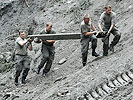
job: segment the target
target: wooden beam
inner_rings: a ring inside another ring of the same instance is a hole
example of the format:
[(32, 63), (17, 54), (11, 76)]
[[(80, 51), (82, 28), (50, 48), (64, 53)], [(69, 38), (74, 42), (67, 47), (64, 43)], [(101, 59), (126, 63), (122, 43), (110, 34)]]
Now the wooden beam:
[(36, 37), (43, 40), (63, 40), (76, 39), (80, 39), (80, 37), (81, 33), (60, 33), (56, 34), (48, 34), (34, 35), (28, 35), (28, 37), (32, 38), (36, 38)]

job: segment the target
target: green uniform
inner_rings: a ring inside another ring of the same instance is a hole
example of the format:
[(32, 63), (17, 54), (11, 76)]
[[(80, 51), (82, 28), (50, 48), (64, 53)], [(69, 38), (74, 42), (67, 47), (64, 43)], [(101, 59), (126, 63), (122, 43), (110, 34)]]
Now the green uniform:
[(22, 78), (23, 79), (25, 80), (28, 74), (30, 67), (30, 60), (28, 59), (30, 59), (28, 55), (26, 54), (28, 54), (27, 50), (28, 46), (28, 43), (22, 46), (20, 46), (18, 42), (23, 41), (25, 41), (20, 37), (19, 36), (16, 40), (15, 45), (15, 63), (16, 61), (15, 65), (16, 71), (15, 76), (15, 80), (18, 80), (18, 78), (20, 75), (23, 69)]
[(87, 59), (89, 44), (89, 42), (92, 42), (92, 46), (91, 44), (93, 50), (91, 51), (95, 51), (95, 50), (97, 46), (97, 39), (95, 35), (91, 35), (87, 36), (84, 35), (84, 32), (90, 32), (91, 30), (91, 22), (88, 24), (86, 24), (83, 20), (81, 23), (81, 42), (80, 40), (81, 44), (82, 60), (83, 65), (85, 63), (86, 65)]
[[(100, 17), (99, 22), (102, 26), (103, 27), (103, 31), (108, 31), (111, 25), (115, 25), (116, 21), (116, 13), (115, 13), (111, 11), (111, 13), (110, 14), (106, 14), (106, 12), (103, 12)], [(111, 31), (111, 32), (114, 36), (114, 38), (112, 42), (111, 41), (111, 45), (115, 46), (117, 44), (120, 39), (121, 35), (120, 34), (116, 28), (115, 26)], [(109, 36), (107, 39), (106, 38), (104, 42), (103, 40), (103, 54), (106, 54), (104, 55), (108, 54), (109, 40)]]
[[(50, 43), (44, 40), (42, 40), (42, 49), (41, 47), (42, 56), (41, 61), (38, 67), (39, 71), (42, 67), (43, 69), (44, 64), (46, 63), (46, 64), (43, 70), (43, 73), (46, 73), (50, 71), (52, 64), (52, 63), (54, 59), (55, 52), (55, 48), (53, 43)], [(39, 34), (56, 34), (55, 31), (52, 30), (49, 32), (44, 31)]]

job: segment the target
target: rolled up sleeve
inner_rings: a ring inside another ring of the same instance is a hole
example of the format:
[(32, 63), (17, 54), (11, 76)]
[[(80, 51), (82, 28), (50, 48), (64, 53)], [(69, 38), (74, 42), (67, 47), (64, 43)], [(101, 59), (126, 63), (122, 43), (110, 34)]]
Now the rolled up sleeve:
[(99, 19), (98, 23), (101, 24), (105, 21), (103, 19), (104, 17), (104, 13), (102, 13)]

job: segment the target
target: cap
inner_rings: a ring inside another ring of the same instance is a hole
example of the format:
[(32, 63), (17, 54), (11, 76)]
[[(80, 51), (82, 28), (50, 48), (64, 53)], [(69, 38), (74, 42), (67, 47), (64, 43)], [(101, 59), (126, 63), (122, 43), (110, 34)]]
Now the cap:
[(90, 18), (89, 14), (85, 14), (84, 17), (85, 18)]

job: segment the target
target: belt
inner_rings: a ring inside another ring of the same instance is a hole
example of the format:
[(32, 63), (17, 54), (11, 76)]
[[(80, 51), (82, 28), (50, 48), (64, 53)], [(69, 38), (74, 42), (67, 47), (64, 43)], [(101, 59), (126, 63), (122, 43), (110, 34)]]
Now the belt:
[(53, 43), (44, 42), (42, 43), (48, 46), (53, 46)]

